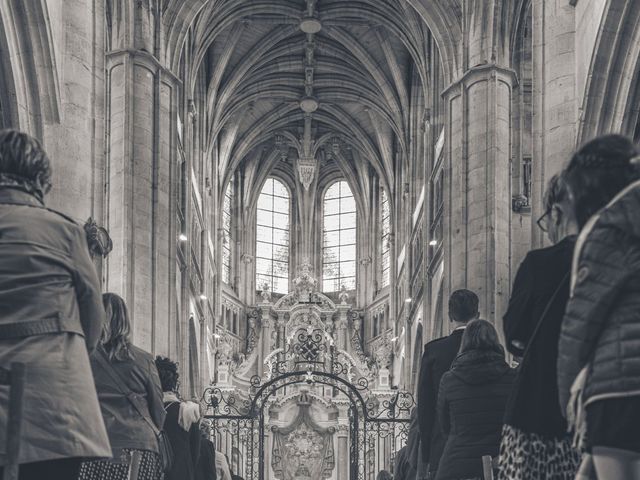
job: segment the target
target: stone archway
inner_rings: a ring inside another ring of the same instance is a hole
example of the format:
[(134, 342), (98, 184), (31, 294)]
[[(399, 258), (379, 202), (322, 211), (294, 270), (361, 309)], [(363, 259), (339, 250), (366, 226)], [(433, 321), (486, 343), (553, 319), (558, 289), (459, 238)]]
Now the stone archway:
[(631, 136), (637, 133), (640, 95), (640, 29), (636, 28), (640, 20), (640, 3), (621, 0), (612, 0), (607, 3), (600, 23), (587, 79), (582, 109), (584, 113), (580, 123), (576, 143), (580, 144), (594, 136), (605, 133), (621, 133)]

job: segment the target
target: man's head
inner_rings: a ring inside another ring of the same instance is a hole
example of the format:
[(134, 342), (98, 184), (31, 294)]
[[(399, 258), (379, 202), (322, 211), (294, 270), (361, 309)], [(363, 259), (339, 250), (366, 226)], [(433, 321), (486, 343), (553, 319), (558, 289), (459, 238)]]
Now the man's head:
[(449, 301), (449, 317), (451, 321), (456, 323), (465, 324), (474, 319), (479, 318), (479, 300), (476, 294), (469, 290), (463, 289), (452, 292)]
[(27, 134), (12, 129), (0, 130), (0, 174), (24, 187), (41, 199), (51, 189), (51, 169), (50, 162), (45, 151), (37, 140)]

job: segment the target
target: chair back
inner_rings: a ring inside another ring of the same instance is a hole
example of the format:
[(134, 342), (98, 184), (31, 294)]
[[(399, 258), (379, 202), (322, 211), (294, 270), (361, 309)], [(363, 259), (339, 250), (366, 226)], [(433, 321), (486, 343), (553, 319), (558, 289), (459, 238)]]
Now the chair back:
[(4, 460), (3, 480), (18, 480), (19, 472), (19, 466), (18, 462), (20, 451), (23, 410), (23, 402), (25, 382), (26, 366), (22, 363), (12, 363), (10, 369), (0, 367), (0, 385), (9, 385), (9, 398), (7, 416), (6, 447), (6, 452), (0, 454)]
[(493, 458), (488, 455), (482, 457), (483, 473), (483, 480), (494, 480), (494, 472), (498, 466), (498, 458)]

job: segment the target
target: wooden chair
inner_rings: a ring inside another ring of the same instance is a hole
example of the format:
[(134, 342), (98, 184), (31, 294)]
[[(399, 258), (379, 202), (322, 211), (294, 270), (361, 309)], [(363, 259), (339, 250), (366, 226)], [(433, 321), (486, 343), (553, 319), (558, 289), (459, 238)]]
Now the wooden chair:
[(18, 480), (19, 472), (19, 466), (18, 462), (20, 450), (23, 409), (23, 401), (25, 381), (25, 374), (26, 368), (23, 363), (12, 363), (10, 369), (0, 367), (0, 385), (9, 385), (9, 397), (7, 417), (6, 446), (6, 452), (0, 454), (4, 461), (4, 467), (3, 480)]
[(483, 471), (483, 476), (484, 480), (494, 480), (494, 472), (498, 467), (498, 458), (493, 458), (487, 455), (482, 457)]

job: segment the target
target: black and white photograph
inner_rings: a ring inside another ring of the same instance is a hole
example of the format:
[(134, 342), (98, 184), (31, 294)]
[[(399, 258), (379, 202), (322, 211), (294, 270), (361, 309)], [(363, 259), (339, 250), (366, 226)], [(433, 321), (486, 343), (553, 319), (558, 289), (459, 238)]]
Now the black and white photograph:
[(0, 480), (640, 480), (640, 0), (0, 0)]

